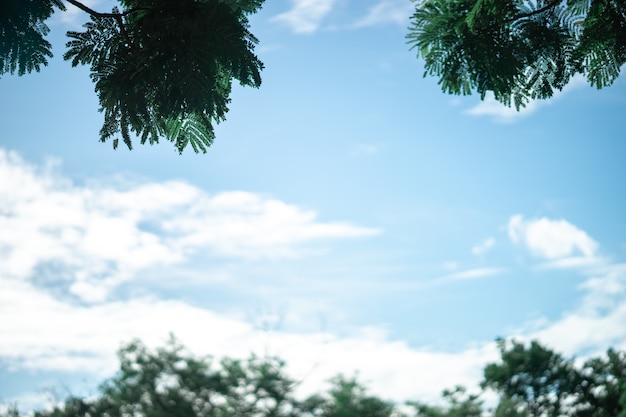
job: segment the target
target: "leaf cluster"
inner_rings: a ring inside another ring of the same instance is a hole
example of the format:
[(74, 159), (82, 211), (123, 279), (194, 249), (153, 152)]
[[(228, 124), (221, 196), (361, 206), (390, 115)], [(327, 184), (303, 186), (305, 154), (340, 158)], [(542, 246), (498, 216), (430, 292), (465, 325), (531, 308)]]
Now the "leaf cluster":
[(41, 66), (47, 65), (47, 58), (52, 57), (51, 45), (44, 37), (49, 33), (49, 29), (45, 22), (53, 13), (55, 8), (65, 10), (63, 3), (59, 0), (1, 0), (0, 5), (0, 75), (6, 73), (22, 75), (35, 71), (40, 71)]
[(214, 139), (214, 124), (224, 120), (228, 109), (233, 78), (245, 86), (260, 87), (263, 64), (253, 52), (258, 41), (249, 30), (247, 15), (260, 7), (262, 1), (180, 0), (124, 0), (125, 11), (114, 9), (110, 17), (93, 16), (83, 32), (69, 32), (68, 50), (64, 56), (75, 66), (80, 64), (89, 65), (104, 118), (100, 139), (104, 141), (120, 133), (125, 144), (132, 149), (132, 136), (136, 135), (142, 143), (158, 143), (160, 136), (170, 140), (180, 153), (189, 143), (196, 152), (205, 152)]
[(466, 390), (463, 386), (457, 386), (451, 390), (444, 390), (443, 397), (447, 406), (435, 406), (418, 402), (410, 402), (407, 404), (415, 410), (415, 417), (481, 417), (483, 414), (482, 402), (477, 394), (468, 394)]
[(561, 416), (565, 400), (574, 393), (576, 386), (579, 382), (577, 373), (572, 360), (566, 360), (560, 355), (534, 341), (527, 347), (521, 343), (513, 341), (508, 345), (505, 340), (498, 341), (502, 363), (496, 364), (490, 364), (485, 367), (483, 387), (491, 388), (503, 394), (505, 398), (524, 403), (531, 416), (536, 417), (542, 416), (555, 417)]
[(488, 91), (492, 92), (497, 100), (507, 105), (513, 105), (518, 109), (532, 100), (548, 98), (561, 89), (578, 73), (584, 74), (592, 85), (601, 88), (612, 84), (619, 74), (620, 68), (626, 61), (626, 0), (425, 0), (417, 3), (407, 40), (424, 61), (425, 75), (438, 77), (443, 92), (466, 95), (477, 91), (483, 99)]
[(365, 387), (358, 382), (355, 378), (348, 378), (342, 375), (340, 375), (331, 380), (332, 386), (328, 393), (324, 395), (317, 394), (310, 397), (303, 402), (300, 407), (305, 416), (322, 417), (350, 417), (354, 416), (365, 417), (392, 417), (394, 414), (394, 405), (375, 396), (369, 395), (366, 391)]
[(626, 352), (619, 352), (609, 349), (605, 357), (591, 358), (576, 367), (574, 359), (568, 359), (534, 341), (527, 346), (514, 340), (510, 341), (498, 340), (501, 358), (500, 362), (487, 365), (484, 370), (483, 388), (488, 388), (500, 394), (500, 402), (495, 411), (495, 417), (507, 416), (520, 417), (626, 417)]
[[(432, 405), (416, 401), (406, 403), (402, 410), (395, 404), (368, 393), (365, 387), (355, 379), (340, 375), (332, 379), (329, 390), (301, 399), (296, 398), (294, 391), (299, 384), (286, 375), (284, 362), (277, 358), (252, 356), (246, 360), (225, 358), (217, 362), (210, 357), (197, 357), (190, 354), (172, 337), (167, 345), (150, 352), (140, 341), (131, 342), (119, 351), (120, 368), (116, 375), (101, 385), (99, 395), (88, 400), (72, 397), (52, 410), (36, 412), (35, 417), (368, 417), (626, 417), (626, 353), (610, 349), (605, 356), (590, 359), (576, 366), (574, 359), (568, 359), (536, 342), (527, 345), (514, 341), (499, 340), (500, 360), (485, 367), (482, 387), (496, 393), (500, 400), (494, 409), (485, 409), (479, 394), (469, 393), (462, 385), (443, 392), (443, 404)], [(17, 407), (11, 406), (0, 417), (20, 417)]]

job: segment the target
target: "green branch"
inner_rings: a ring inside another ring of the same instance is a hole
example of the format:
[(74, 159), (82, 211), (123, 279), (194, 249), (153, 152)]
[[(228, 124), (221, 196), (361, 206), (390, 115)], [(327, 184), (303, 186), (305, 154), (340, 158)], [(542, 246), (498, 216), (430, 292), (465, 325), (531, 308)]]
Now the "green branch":
[(531, 12), (519, 14), (510, 19), (509, 22), (511, 22), (522, 19), (530, 17), (544, 12), (557, 6), (561, 1), (562, 0), (553, 0), (552, 2), (545, 6)]
[(129, 46), (133, 49), (138, 49), (133, 43), (125, 29), (123, 22), (123, 17), (135, 12), (139, 10), (145, 10), (145, 8), (134, 8), (127, 10), (122, 13), (104, 13), (98, 12), (90, 8), (84, 4), (76, 0), (66, 0), (71, 4), (83, 11), (94, 17), (101, 18), (112, 18), (116, 20), (120, 28), (120, 32), (127, 42)]

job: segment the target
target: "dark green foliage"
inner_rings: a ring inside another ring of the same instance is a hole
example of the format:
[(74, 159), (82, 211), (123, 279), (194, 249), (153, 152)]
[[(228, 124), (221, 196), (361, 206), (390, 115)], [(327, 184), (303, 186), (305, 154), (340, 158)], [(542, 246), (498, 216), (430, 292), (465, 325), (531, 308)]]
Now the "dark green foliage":
[(494, 412), (494, 417), (529, 417), (529, 411), (527, 406), (523, 401), (518, 399), (514, 400), (505, 396), (501, 396), (498, 404)]
[(580, 383), (578, 387), (579, 399), (577, 403), (577, 409), (576, 417), (626, 417), (626, 352), (619, 352), (609, 349), (605, 358), (594, 358), (587, 361), (582, 368)]
[(315, 395), (310, 397), (303, 403), (301, 407), (307, 416), (324, 417), (391, 417), (394, 411), (394, 407), (391, 403), (384, 401), (377, 397), (367, 395), (365, 388), (354, 379), (347, 379), (342, 376), (338, 376), (332, 380), (332, 387), (328, 395), (324, 396), (320, 395)]
[(66, 9), (60, 0), (1, 0), (0, 5), (0, 75), (7, 73), (14, 74), (17, 70), (18, 76), (35, 71), (39, 71), (42, 65), (47, 65), (47, 59), (52, 57), (51, 44), (43, 37), (49, 33), (49, 27), (43, 22), (53, 14), (55, 7), (62, 10)]
[(13, 404), (9, 405), (4, 413), (0, 413), (0, 416), (5, 417), (20, 417), (20, 415), (19, 410), (16, 404)]
[(246, 361), (226, 359), (215, 365), (209, 358), (196, 358), (185, 353), (182, 347), (172, 340), (169, 344), (153, 353), (149, 351), (139, 342), (132, 342), (119, 352), (120, 368), (116, 376), (101, 385), (101, 395), (93, 400), (70, 399), (62, 406), (50, 411), (36, 413), (35, 417), (123, 417), (131, 415), (147, 417), (191, 417), (195, 416), (230, 417), (289, 417), (293, 415), (292, 381), (284, 375), (283, 362), (277, 359), (252, 357)]
[[(81, 64), (89, 66), (104, 118), (99, 138), (103, 142), (119, 134), (130, 150), (135, 136), (142, 143), (156, 144), (162, 136), (171, 141), (180, 153), (190, 144), (195, 152), (206, 152), (214, 139), (214, 124), (223, 121), (227, 112), (233, 79), (242, 85), (260, 87), (263, 64), (253, 52), (258, 41), (249, 30), (248, 15), (257, 11), (265, 0), (121, 0), (122, 10), (115, 9), (110, 13), (100, 13), (92, 10), (75, 0), (67, 0), (92, 15), (83, 32), (70, 31), (64, 59), (71, 60), (73, 66)], [(39, 69), (52, 56), (49, 42), (44, 39), (48, 29), (44, 22), (53, 12), (53, 7), (65, 9), (60, 0), (3, 0), (0, 4), (0, 73), (17, 71), (19, 75)], [(119, 140), (114, 138), (112, 147), (117, 148)]]
[(517, 110), (531, 100), (548, 98), (565, 86), (576, 73), (583, 73), (590, 83), (600, 88), (610, 85), (619, 75), (620, 68), (626, 61), (626, 0), (537, 0), (426, 0), (418, 3), (407, 38), (412, 46), (425, 61), (425, 75), (437, 76), (444, 93), (468, 95), (475, 91), (483, 98), (488, 91), (492, 92), (497, 100), (507, 105), (514, 104)]
[(73, 65), (84, 64), (89, 66), (105, 119), (99, 136), (103, 142), (119, 132), (127, 146), (132, 149), (132, 134), (137, 135), (142, 143), (155, 143), (163, 136), (172, 141), (180, 153), (189, 143), (196, 152), (205, 152), (214, 140), (213, 124), (224, 120), (230, 100), (232, 80), (236, 79), (243, 85), (258, 87), (261, 83), (260, 72), (264, 66), (252, 52), (258, 40), (249, 32), (246, 14), (256, 10), (261, 2), (224, 2), (217, 0), (125, 0), (126, 12), (112, 11), (117, 18), (92, 16), (92, 22), (85, 24), (85, 32), (67, 32), (71, 40), (64, 58), (71, 59)]
[[(444, 405), (431, 405), (416, 401), (407, 403), (402, 411), (392, 403), (367, 393), (366, 388), (355, 379), (339, 376), (331, 380), (331, 388), (326, 392), (312, 395), (302, 401), (293, 394), (298, 384), (285, 375), (285, 363), (278, 359), (252, 356), (247, 360), (224, 359), (218, 362), (206, 357), (199, 358), (189, 354), (173, 337), (165, 347), (150, 352), (139, 342), (132, 342), (119, 351), (120, 368), (116, 375), (101, 385), (99, 395), (91, 399), (69, 398), (64, 404), (49, 411), (35, 412), (34, 417), (330, 417), (617, 417), (626, 417), (626, 352), (608, 351), (606, 356), (590, 359), (576, 367), (574, 362), (535, 342), (525, 345), (520, 342), (499, 340), (500, 362), (485, 366), (482, 386), (498, 393), (499, 401), (494, 410), (485, 410), (479, 395), (470, 394), (461, 386), (443, 392)], [(0, 413), (0, 417), (21, 417), (14, 405)], [(427, 379), (431, 375), (419, 375)]]

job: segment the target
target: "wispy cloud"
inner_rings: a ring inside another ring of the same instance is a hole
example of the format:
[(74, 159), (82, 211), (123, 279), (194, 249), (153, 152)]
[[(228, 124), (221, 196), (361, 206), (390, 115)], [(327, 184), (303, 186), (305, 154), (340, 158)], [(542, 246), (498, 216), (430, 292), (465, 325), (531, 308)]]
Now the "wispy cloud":
[(224, 192), (212, 195), (184, 182), (142, 183), (124, 187), (114, 184), (91, 187), (78, 186), (48, 168), (28, 164), (16, 154), (0, 150), (0, 177), (12, 180), (0, 182), (0, 276), (28, 279), (36, 275), (41, 279), (51, 274), (51, 279), (65, 281), (72, 294), (87, 302), (102, 302), (111, 290), (141, 270), (180, 263), (201, 249), (215, 256), (251, 260), (301, 257), (308, 244), (321, 240), (371, 236), (381, 233), (379, 229), (358, 226), (345, 222), (320, 222), (315, 212), (266, 196), (242, 191)]
[(520, 215), (514, 215), (509, 222), (509, 235), (512, 241), (523, 245), (535, 255), (543, 260), (548, 260), (537, 265), (543, 269), (571, 269), (573, 273), (580, 274), (587, 278), (578, 287), (584, 293), (579, 304), (570, 310), (565, 312), (557, 320), (549, 320), (544, 317), (526, 324), (528, 327), (520, 329), (514, 336), (524, 339), (537, 339), (568, 355), (597, 355), (607, 348), (626, 349), (626, 328), (623, 324), (626, 320), (626, 264), (612, 262), (608, 259), (598, 255), (599, 244), (583, 230), (564, 219), (554, 220), (543, 218), (526, 220)]
[(489, 238), (488, 238), (484, 241), (472, 247), (471, 252), (475, 255), (482, 255), (486, 253), (490, 250), (492, 249), (495, 244), (495, 239), (491, 237)]
[(411, 2), (404, 0), (381, 0), (380, 2), (370, 8), (365, 16), (357, 21), (354, 25), (354, 27), (363, 27), (376, 26), (386, 24), (396, 24), (404, 27), (408, 26), (410, 16), (414, 11), (415, 5)]
[[(246, 357), (251, 352), (275, 354), (287, 360), (289, 374), (304, 381), (299, 388), (305, 394), (323, 389), (328, 378), (340, 372), (350, 375), (357, 371), (376, 394), (398, 401), (417, 399), (427, 402), (437, 401), (442, 390), (458, 384), (476, 388), (486, 363), (497, 360), (497, 349), (492, 341), (482, 341), (453, 352), (445, 352), (422, 346), (412, 346), (404, 341), (392, 338), (383, 326), (358, 327), (347, 334), (339, 335), (323, 330), (306, 333), (275, 330), (270, 334), (238, 316), (221, 313), (174, 299), (164, 300), (153, 296), (127, 297), (123, 300), (108, 300), (95, 304), (81, 304), (57, 297), (25, 279), (11, 279), (2, 273), (0, 297), (0, 332), (3, 336), (0, 353), (3, 363), (15, 370), (35, 369), (67, 372), (78, 371), (92, 373), (100, 378), (111, 375), (116, 366), (115, 351), (122, 341), (139, 338), (152, 347), (163, 343), (169, 332), (174, 332), (194, 353)], [(512, 335), (522, 339), (535, 338), (568, 355), (584, 350), (602, 350), (609, 346), (626, 349), (626, 330), (623, 325), (626, 318), (626, 265), (606, 263), (594, 271), (580, 287), (583, 294), (581, 303), (555, 320), (541, 319), (528, 324)], [(31, 166), (30, 173), (22, 160), (12, 162), (23, 170), (11, 171), (16, 177), (6, 177), (7, 171), (0, 171), (3, 178), (13, 178), (23, 186), (24, 194), (33, 198), (19, 199), (20, 209), (30, 209), (30, 205), (23, 201), (38, 201), (35, 197), (51, 188), (56, 190), (59, 198), (75, 196), (58, 190), (63, 186), (70, 190), (89, 191)], [(476, 268), (452, 273), (442, 278), (450, 281), (474, 279), (501, 274), (508, 270), (501, 268)], [(246, 199), (245, 194), (213, 201), (214, 206), (225, 208), (241, 205), (238, 199)], [(513, 230), (519, 242), (525, 242), (527, 228), (514, 226)], [(513, 225), (542, 224), (522, 218)], [(111, 197), (109, 204), (119, 209), (120, 203)], [(7, 194), (6, 181), (0, 193), (3, 199)], [(40, 181), (28, 181), (29, 175), (37, 177)], [(184, 206), (185, 199), (180, 197), (177, 204)], [(459, 266), (455, 263), (446, 266), (453, 270)], [(0, 209), (17, 207), (3, 204)], [(415, 375), (428, 375), (428, 378), (415, 378)], [(18, 157), (4, 154), (5, 159)], [(159, 207), (167, 202), (153, 204)], [(581, 230), (563, 220), (574, 229)]]
[(518, 111), (513, 107), (507, 106), (497, 101), (496, 100), (490, 91), (483, 100), (473, 107), (464, 111), (463, 113), (472, 116), (490, 116), (494, 121), (502, 123), (512, 123), (533, 113), (538, 109), (538, 103), (535, 101), (530, 102)]
[(272, 20), (286, 25), (294, 32), (300, 34), (308, 34), (316, 32), (320, 27), (324, 18), (331, 12), (337, 0), (291, 0), (292, 8), (288, 11), (275, 16)]
[(503, 268), (496, 268), (490, 267), (488, 268), (478, 268), (460, 271), (445, 276), (437, 280), (437, 282), (445, 282), (476, 279), (501, 274), (507, 271)]
[(533, 338), (541, 340), (547, 344), (569, 355), (583, 353), (593, 355), (601, 354), (606, 348), (611, 347), (622, 350), (626, 349), (626, 328), (624, 324), (626, 320), (626, 264), (605, 264), (601, 271), (589, 276), (579, 287), (584, 293), (582, 300), (576, 308), (566, 312), (558, 319), (554, 321), (542, 320), (544, 324), (532, 332), (526, 334), (527, 338)]
[[(88, 14), (82, 10), (70, 4), (65, 2), (66, 9), (65, 11), (56, 13), (53, 17), (54, 20), (66, 25), (77, 28), (81, 26), (85, 22), (89, 21), (90, 18)], [(81, 2), (88, 7), (99, 12), (110, 12), (112, 8), (111, 3), (106, 4), (101, 0), (85, 0)]]
[[(460, 383), (472, 386), (479, 380), (482, 366), (489, 360), (495, 360), (496, 349), (491, 342), (456, 352), (446, 353), (411, 347), (404, 342), (391, 339), (382, 327), (361, 327), (342, 337), (323, 332), (305, 334), (276, 331), (270, 335), (241, 320), (173, 300), (166, 301), (147, 298), (82, 307), (61, 302), (25, 283), (11, 282), (0, 293), (0, 331), (3, 336), (0, 353), (4, 363), (18, 369), (89, 372), (102, 378), (113, 373), (116, 366), (115, 351), (121, 342), (139, 338), (152, 348), (164, 342), (171, 330), (196, 354), (210, 354), (214, 356), (247, 357), (252, 351), (261, 354), (267, 351), (286, 360), (292, 377), (305, 379), (300, 387), (301, 393), (310, 393), (320, 390), (329, 378), (340, 372), (350, 375), (357, 371), (374, 391), (388, 398), (401, 401), (411, 398), (436, 400), (444, 388)], [(429, 378), (414, 378), (418, 374), (428, 374)]]

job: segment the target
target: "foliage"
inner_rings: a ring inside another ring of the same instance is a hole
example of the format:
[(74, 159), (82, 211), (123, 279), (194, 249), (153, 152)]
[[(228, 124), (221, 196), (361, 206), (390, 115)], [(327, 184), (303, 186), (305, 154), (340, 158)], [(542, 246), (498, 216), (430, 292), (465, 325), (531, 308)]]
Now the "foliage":
[[(332, 380), (329, 390), (302, 399), (296, 398), (295, 391), (298, 384), (286, 375), (284, 362), (277, 358), (252, 356), (246, 360), (225, 358), (217, 362), (209, 357), (196, 357), (190, 354), (173, 338), (164, 347), (151, 351), (136, 340), (119, 350), (120, 367), (118, 373), (100, 386), (100, 394), (90, 399), (72, 397), (51, 410), (35, 412), (35, 417), (335, 417), (626, 417), (626, 352), (609, 350), (605, 356), (590, 359), (576, 367), (574, 359), (568, 359), (536, 342), (527, 345), (514, 341), (499, 340), (500, 360), (485, 367), (482, 386), (499, 394), (499, 401), (494, 410), (485, 410), (479, 394), (470, 394), (461, 385), (443, 392), (443, 405), (431, 405), (418, 401), (408, 402), (403, 409), (388, 401), (367, 393), (366, 388), (355, 379), (338, 376)], [(13, 406), (0, 413), (0, 417), (20, 417), (17, 407)]]
[(584, 363), (581, 373), (581, 379), (578, 389), (580, 398), (577, 404), (577, 417), (626, 417), (626, 352), (619, 352), (609, 349), (605, 358), (592, 358)]
[(559, 416), (584, 417), (626, 417), (626, 353), (609, 349), (605, 357), (592, 358), (577, 367), (573, 359), (567, 359), (534, 341), (528, 346), (515, 341), (498, 340), (502, 362), (486, 365), (484, 372), (483, 387), (491, 388), (500, 394), (500, 402), (495, 412), (495, 417), (555, 417)]
[(301, 407), (306, 414), (318, 417), (392, 417), (394, 409), (392, 404), (377, 397), (367, 395), (364, 387), (354, 379), (349, 379), (342, 376), (338, 376), (332, 380), (332, 386), (328, 395), (324, 396), (320, 395), (313, 395), (306, 400)]
[(39, 71), (42, 65), (47, 65), (47, 58), (52, 57), (51, 45), (44, 37), (50, 31), (45, 22), (53, 13), (55, 7), (61, 10), (66, 9), (60, 0), (3, 0), (0, 4), (0, 74), (7, 73), (14, 74), (17, 70), (18, 76), (35, 71)]
[(443, 396), (446, 401), (447, 405), (443, 407), (429, 405), (417, 402), (411, 402), (407, 403), (415, 410), (415, 417), (481, 417), (483, 412), (482, 403), (478, 395), (472, 394), (467, 394), (466, 389), (460, 385), (451, 390), (444, 390)]
[[(253, 52), (258, 40), (249, 30), (248, 15), (257, 11), (264, 0), (121, 0), (122, 10), (115, 9), (110, 13), (97, 13), (75, 0), (67, 0), (90, 14), (91, 20), (82, 32), (70, 31), (65, 58), (74, 65), (89, 65), (104, 120), (99, 139), (103, 142), (119, 134), (128, 148), (132, 150), (132, 136), (136, 135), (142, 143), (156, 144), (162, 136), (169, 139), (180, 153), (189, 145), (197, 152), (205, 152), (214, 140), (214, 124), (223, 121), (227, 112), (233, 79), (245, 86), (260, 87), (263, 64)], [(0, 72), (13, 72), (17, 66), (21, 75), (47, 63), (46, 57), (51, 57), (50, 45), (43, 37), (48, 31), (43, 21), (52, 14), (52, 6), (63, 8), (59, 0), (27, 0), (27, 4), (40, 4), (36, 11), (25, 11), (26, 7), (17, 6), (22, 0), (9, 0), (10, 12), (8, 22), (2, 21), (2, 25), (14, 28), (14, 32), (3, 32), (0, 41), (0, 61)], [(23, 33), (24, 25), (34, 28), (30, 32)], [(26, 57), (32, 50), (39, 53), (30, 58)], [(118, 138), (112, 142), (115, 149), (118, 145)], [(12, 19), (14, 14), (22, 20)]]
[(501, 363), (489, 364), (484, 368), (484, 380), (481, 386), (490, 388), (501, 394), (506, 401), (512, 400), (518, 404), (522, 404), (530, 416), (535, 417), (543, 416), (552, 417), (560, 417), (564, 410), (564, 405), (573, 394), (578, 380), (578, 374), (571, 360), (566, 360), (560, 355), (534, 341), (527, 347), (523, 344), (515, 341), (508, 343), (504, 340), (498, 340), (501, 358)]
[(197, 358), (185, 353), (182, 347), (173, 338), (166, 346), (153, 353), (136, 340), (119, 351), (120, 369), (116, 375), (101, 386), (101, 395), (94, 400), (69, 399), (63, 407), (57, 407), (53, 411), (36, 413), (35, 417), (78, 417), (95, 416), (122, 417), (132, 415), (151, 417), (213, 416), (226, 417), (269, 416), (291, 416), (293, 382), (284, 375), (284, 363), (277, 359), (252, 357), (246, 361), (225, 359), (216, 364), (209, 358)]
[(567, 84), (575, 74), (583, 74), (592, 85), (601, 88), (612, 84), (619, 74), (621, 66), (626, 63), (626, 0), (418, 0), (407, 40), (424, 60), (426, 75), (437, 76), (443, 92), (466, 95), (476, 91), (484, 98), (488, 91), (492, 92), (497, 100), (507, 105), (514, 104), (517, 110), (531, 100), (548, 98)]

